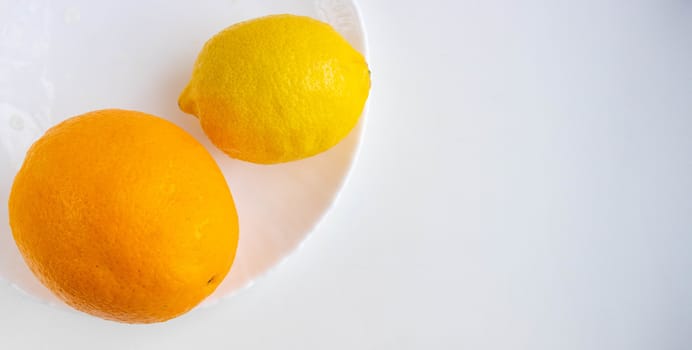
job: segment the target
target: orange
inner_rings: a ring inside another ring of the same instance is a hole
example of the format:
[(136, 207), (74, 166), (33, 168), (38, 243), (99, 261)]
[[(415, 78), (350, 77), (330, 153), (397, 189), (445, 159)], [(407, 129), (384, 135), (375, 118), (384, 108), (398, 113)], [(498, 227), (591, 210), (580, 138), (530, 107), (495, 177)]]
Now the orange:
[(187, 312), (215, 290), (231, 268), (238, 240), (238, 221), (233, 199), (222, 173), (206, 149), (182, 129), (163, 119), (139, 112), (122, 110), (101, 110), (74, 117), (50, 129), (29, 149), (24, 163), (14, 181), (9, 200), (10, 223), (15, 241), (29, 267), (42, 283), (69, 305), (84, 312), (106, 319), (130, 323), (147, 323), (164, 321)]
[(312, 156), (327, 150), (342, 140), (358, 122), (368, 96), (370, 87), (370, 73), (365, 58), (356, 50), (330, 25), (308, 17), (289, 15), (273, 15), (238, 23), (218, 33), (205, 44), (196, 61), (190, 81), (179, 98), (180, 108), (185, 112), (197, 116), (205, 133), (216, 146), (231, 157), (256, 163), (268, 164), (292, 161)]

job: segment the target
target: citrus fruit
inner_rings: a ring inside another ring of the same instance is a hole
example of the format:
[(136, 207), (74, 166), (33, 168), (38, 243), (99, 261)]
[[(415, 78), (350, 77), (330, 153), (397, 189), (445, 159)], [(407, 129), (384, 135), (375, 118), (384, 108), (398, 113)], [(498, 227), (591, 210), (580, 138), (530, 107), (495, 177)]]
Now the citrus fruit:
[(238, 237), (238, 221), (233, 199), (224, 177), (211, 156), (194, 138), (172, 123), (141, 112), (118, 110), (101, 110), (71, 118), (50, 129), (31, 147), (21, 168), (14, 180), (9, 201), (10, 224), (15, 241), (28, 266), (43, 284), (69, 305), (84, 312), (107, 319), (131, 323), (147, 323), (164, 321), (190, 310), (213, 291), (227, 274), (234, 258)]
[(267, 164), (297, 160), (323, 152), (336, 144), (348, 134), (356, 124), (363, 110), (370, 88), (370, 74), (365, 58), (329, 25), (312, 18), (292, 15), (273, 15), (236, 24), (218, 33), (205, 44), (195, 63), (191, 79), (179, 98), (179, 105), (182, 110), (199, 118), (202, 128), (214, 144), (231, 157), (251, 162)]

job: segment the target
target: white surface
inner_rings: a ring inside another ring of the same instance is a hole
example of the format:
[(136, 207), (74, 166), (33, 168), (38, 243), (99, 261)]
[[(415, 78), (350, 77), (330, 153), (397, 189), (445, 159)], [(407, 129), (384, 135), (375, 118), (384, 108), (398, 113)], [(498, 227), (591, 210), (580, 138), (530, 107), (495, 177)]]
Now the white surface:
[(692, 256), (692, 97), (692, 3), (683, 0), (619, 1), (413, 1), (388, 2), (371, 0), (360, 3), (369, 37), (373, 85), (367, 126), (360, 156), (339, 201), (301, 251), (253, 287), (213, 308), (202, 309), (160, 326), (127, 326), (63, 312), (30, 302), (9, 288), (0, 288), (0, 343), (4, 348), (89, 349), (95, 344), (105, 349), (186, 349), (204, 346), (223, 349), (689, 349), (692, 344)]
[(197, 119), (180, 111), (177, 105), (177, 98), (189, 80), (197, 53), (208, 38), (233, 23), (269, 14), (290, 13), (310, 16), (329, 22), (357, 49), (364, 53), (365, 39), (357, 9), (350, 0), (238, 1), (205, 0), (196, 2), (193, 9), (188, 2), (114, 2), (109, 5), (88, 0), (0, 0), (0, 49), (0, 165), (0, 251), (0, 277), (40, 301), (69, 309), (33, 276), (22, 259), (13, 241), (7, 218), (7, 198), (14, 175), (21, 165), (27, 148), (50, 127), (69, 117), (102, 108), (119, 108), (143, 111), (171, 120), (192, 134), (211, 152), (224, 174), (234, 196), (240, 222), (240, 236), (236, 258), (230, 273), (203, 305), (210, 305), (246, 286), (278, 263), (300, 244), (331, 205), (349, 170), (362, 133), (361, 124), (343, 141), (328, 151), (305, 160), (270, 166), (257, 165), (231, 159), (214, 147), (203, 133)]

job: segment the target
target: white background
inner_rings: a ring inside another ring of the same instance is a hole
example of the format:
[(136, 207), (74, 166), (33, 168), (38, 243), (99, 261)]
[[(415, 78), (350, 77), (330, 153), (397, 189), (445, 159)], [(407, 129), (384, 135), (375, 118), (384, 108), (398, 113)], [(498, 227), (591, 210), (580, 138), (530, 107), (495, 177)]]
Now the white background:
[(686, 0), (576, 1), (364, 1), (360, 3), (369, 37), (373, 86), (363, 146), (352, 174), (337, 204), (300, 251), (248, 290), (212, 308), (201, 309), (164, 324), (142, 326), (122, 325), (52, 308), (33, 302), (9, 287), (0, 285), (0, 349), (191, 349), (204, 347), (226, 349), (692, 349), (692, 14), (692, 2)]

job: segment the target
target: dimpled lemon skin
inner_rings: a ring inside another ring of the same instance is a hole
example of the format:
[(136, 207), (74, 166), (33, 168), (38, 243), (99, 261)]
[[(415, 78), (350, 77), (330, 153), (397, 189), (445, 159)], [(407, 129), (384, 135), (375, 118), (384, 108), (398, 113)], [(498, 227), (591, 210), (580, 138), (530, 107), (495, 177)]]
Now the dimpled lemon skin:
[(362, 113), (370, 88), (370, 74), (365, 58), (328, 24), (306, 17), (291, 15), (273, 15), (236, 24), (215, 35), (205, 44), (196, 61), (191, 79), (179, 98), (179, 105), (182, 110), (199, 118), (202, 128), (214, 144), (231, 157), (255, 163), (269, 164), (297, 160), (323, 152), (338, 143), (353, 129)]
[(9, 201), (10, 224), (15, 241), (27, 264), (40, 281), (70, 306), (101, 318), (130, 323), (148, 323), (165, 321), (188, 311), (212, 292), (227, 274), (234, 259), (238, 237), (238, 220), (232, 196), (221, 172), (206, 149), (182, 129), (163, 119), (139, 112), (119, 110), (101, 110), (69, 119), (47, 131), (29, 150), (23, 165), (14, 180)]

